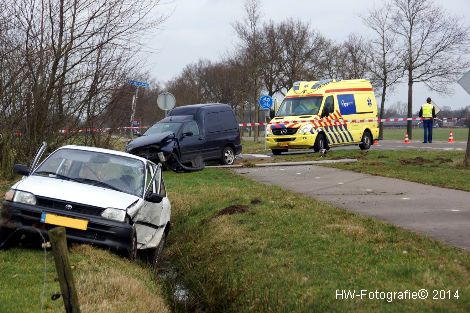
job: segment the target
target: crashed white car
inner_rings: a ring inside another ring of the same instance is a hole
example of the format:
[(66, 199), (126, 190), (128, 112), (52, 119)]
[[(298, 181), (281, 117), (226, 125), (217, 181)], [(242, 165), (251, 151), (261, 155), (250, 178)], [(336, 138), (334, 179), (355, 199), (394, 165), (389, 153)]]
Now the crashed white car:
[(67, 239), (106, 247), (123, 252), (132, 259), (136, 257), (137, 249), (151, 252), (152, 262), (157, 263), (170, 227), (171, 205), (166, 193), (161, 166), (141, 157), (117, 151), (83, 146), (65, 146), (56, 150), (37, 166), (40, 156), (45, 149), (43, 145), (30, 168), (24, 165), (15, 164), (15, 171), (25, 177), (14, 185), (5, 195), (1, 212), (0, 243), (13, 231), (29, 232), (46, 231), (58, 225), (66, 227)]

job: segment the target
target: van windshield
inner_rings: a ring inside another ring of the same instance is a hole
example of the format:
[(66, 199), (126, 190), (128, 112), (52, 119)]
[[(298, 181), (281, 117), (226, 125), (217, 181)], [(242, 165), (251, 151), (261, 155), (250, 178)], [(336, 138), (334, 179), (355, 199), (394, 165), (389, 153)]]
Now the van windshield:
[(317, 115), (319, 112), (323, 97), (321, 96), (317, 96), (313, 97), (291, 98), (285, 98), (275, 116), (286, 116), (307, 115)]
[(143, 135), (149, 135), (167, 132), (169, 131), (174, 133), (176, 134), (180, 128), (183, 123), (178, 123), (175, 122), (171, 123), (157, 123), (147, 130)]

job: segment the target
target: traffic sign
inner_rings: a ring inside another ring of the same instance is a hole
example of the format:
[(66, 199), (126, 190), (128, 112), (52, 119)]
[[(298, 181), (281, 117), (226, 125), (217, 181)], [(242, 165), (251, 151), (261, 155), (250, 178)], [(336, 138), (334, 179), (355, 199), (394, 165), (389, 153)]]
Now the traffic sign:
[(273, 101), (272, 97), (266, 95), (261, 97), (260, 96), (259, 103), (260, 107), (264, 110), (268, 110), (272, 107), (273, 103)]
[(149, 88), (150, 87), (149, 83), (143, 82), (132, 80), (128, 80), (128, 84), (133, 85), (137, 87)]
[(157, 103), (159, 108), (165, 111), (170, 110), (174, 108), (176, 103), (176, 99), (175, 99), (174, 95), (169, 92), (164, 92), (160, 94), (157, 99)]
[(463, 75), (458, 81), (458, 83), (469, 95), (470, 93), (470, 71), (469, 71)]

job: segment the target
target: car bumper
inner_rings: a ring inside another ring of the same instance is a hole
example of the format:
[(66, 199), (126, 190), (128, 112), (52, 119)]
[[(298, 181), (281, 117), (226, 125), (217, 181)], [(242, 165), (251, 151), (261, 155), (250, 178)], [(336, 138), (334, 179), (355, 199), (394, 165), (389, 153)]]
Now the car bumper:
[(73, 218), (80, 219), (88, 221), (87, 229), (83, 230), (71, 228), (66, 228), (67, 239), (76, 242), (85, 243), (108, 248), (115, 250), (129, 250), (132, 240), (133, 227), (129, 224), (110, 220), (97, 216), (86, 215), (43, 207), (34, 206), (6, 201), (3, 201), (3, 206), (1, 210), (1, 226), (8, 229), (31, 233), (37, 233), (37, 230), (47, 236), (47, 231), (57, 226), (40, 222), (42, 213), (48, 213)]
[(292, 135), (284, 135), (280, 136), (272, 135), (267, 136), (266, 139), (267, 144), (270, 149), (308, 149), (313, 147), (316, 138), (316, 134), (296, 134)]

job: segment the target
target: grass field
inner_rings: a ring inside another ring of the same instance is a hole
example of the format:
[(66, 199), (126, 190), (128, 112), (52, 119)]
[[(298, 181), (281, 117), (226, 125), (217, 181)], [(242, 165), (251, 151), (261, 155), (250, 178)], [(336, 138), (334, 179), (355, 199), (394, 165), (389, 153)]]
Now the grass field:
[[(253, 182), (225, 170), (207, 169), (201, 172), (188, 174), (166, 173), (166, 179), (173, 203), (173, 229), (169, 238), (167, 255), (177, 275), (169, 285), (181, 284), (189, 289), (189, 299), (184, 305), (176, 305), (174, 309), (181, 312), (192, 310), (210, 312), (467, 312), (470, 307), (470, 253), (462, 251), (369, 218), (359, 216), (317, 201), (273, 187)], [(384, 300), (336, 300), (336, 290), (402, 291), (422, 289), (433, 290), (459, 290), (459, 299), (435, 300), (405, 300), (388, 302)], [(173, 292), (170, 288), (168, 293), (171, 299)]]

